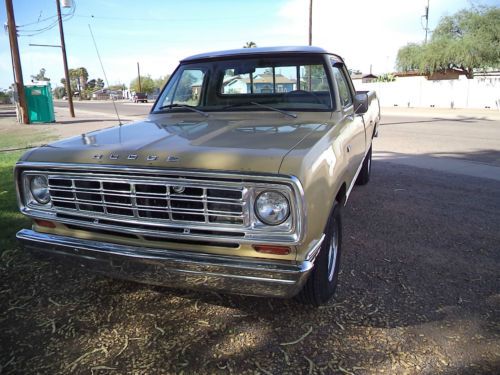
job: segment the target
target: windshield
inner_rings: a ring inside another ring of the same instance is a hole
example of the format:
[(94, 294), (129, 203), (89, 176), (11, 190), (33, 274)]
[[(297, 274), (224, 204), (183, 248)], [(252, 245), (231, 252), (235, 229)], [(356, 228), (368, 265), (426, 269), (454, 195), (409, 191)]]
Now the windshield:
[(166, 86), (152, 112), (175, 111), (186, 111), (188, 107), (203, 111), (255, 110), (326, 111), (333, 111), (330, 84), (322, 55), (312, 55), (310, 56), (288, 56), (276, 57), (242, 58), (230, 60), (216, 60), (205, 62), (182, 64), (177, 70)]

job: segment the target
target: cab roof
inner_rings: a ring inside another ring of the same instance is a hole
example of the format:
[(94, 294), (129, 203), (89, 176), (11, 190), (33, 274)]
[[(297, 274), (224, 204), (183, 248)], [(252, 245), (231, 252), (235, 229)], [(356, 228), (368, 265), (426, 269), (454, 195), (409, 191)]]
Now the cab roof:
[(331, 53), (319, 47), (311, 46), (279, 46), (277, 47), (268, 47), (246, 48), (218, 51), (209, 52), (195, 55), (184, 58), (181, 63), (196, 61), (232, 57), (236, 57), (254, 55), (258, 54), (260, 55), (293, 54), (330, 54), (343, 63), (343, 59), (339, 56)]

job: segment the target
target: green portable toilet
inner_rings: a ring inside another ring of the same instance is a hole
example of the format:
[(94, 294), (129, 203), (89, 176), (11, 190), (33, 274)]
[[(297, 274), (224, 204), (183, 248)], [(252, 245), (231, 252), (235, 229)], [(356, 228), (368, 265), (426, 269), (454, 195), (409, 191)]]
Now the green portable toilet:
[(55, 118), (51, 87), (49, 82), (39, 82), (35, 84), (25, 86), (25, 92), (27, 103), (30, 123), (46, 123), (55, 122)]

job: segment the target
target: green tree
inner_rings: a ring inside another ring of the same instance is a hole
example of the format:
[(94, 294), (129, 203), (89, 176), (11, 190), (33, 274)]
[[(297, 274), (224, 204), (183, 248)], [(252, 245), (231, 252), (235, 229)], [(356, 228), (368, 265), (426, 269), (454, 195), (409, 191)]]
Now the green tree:
[(161, 90), (166, 83), (170, 77), (170, 74), (168, 74), (164, 76), (161, 76), (158, 78), (154, 80), (155, 86), (155, 88), (157, 88)]
[(92, 79), (88, 81), (87, 82), (87, 88), (93, 90), (96, 88), (96, 79)]
[(82, 67), (74, 69), (69, 69), (69, 73), (71, 85), (72, 89), (81, 92), (81, 91), (86, 89), (89, 76), (87, 69), (85, 67)]
[(392, 82), (396, 81), (396, 77), (393, 74), (389, 73), (384, 73), (386, 74), (379, 75), (376, 80), (378, 82)]
[(243, 47), (244, 48), (256, 48), (257, 46), (257, 44), (255, 42), (251, 41), (248, 42), (247, 41)]
[(151, 93), (154, 91), (155, 87), (155, 83), (153, 79), (152, 79), (150, 75), (146, 76), (140, 76), (141, 86), (139, 90), (139, 85), (138, 78), (136, 78), (130, 82), (130, 90), (132, 91), (146, 93)]
[(116, 84), (115, 85), (111, 85), (107, 88), (110, 90), (115, 91), (125, 90), (126, 88), (127, 87), (123, 84)]
[(65, 87), (61, 86), (60, 86), (53, 89), (53, 94), (56, 99), (62, 99), (65, 95), (66, 97), (66, 91)]
[(417, 70), (423, 73), (430, 74), (437, 72), (444, 72), (450, 69), (462, 71), (468, 78), (472, 78), (475, 69), (500, 68), (500, 7), (482, 7), (462, 10), (450, 16), (443, 17), (434, 31), (429, 44), (421, 44), (411, 43), (403, 47), (398, 51), (397, 60), (397, 68), (403, 71)]
[(97, 78), (96, 81), (96, 88), (102, 89), (103, 87), (104, 89), (105, 84), (103, 80), (101, 78)]
[(41, 68), (38, 74), (35, 75), (31, 75), (32, 80), (37, 81), (50, 81), (50, 78), (49, 78), (45, 76), (46, 70), (45, 68)]

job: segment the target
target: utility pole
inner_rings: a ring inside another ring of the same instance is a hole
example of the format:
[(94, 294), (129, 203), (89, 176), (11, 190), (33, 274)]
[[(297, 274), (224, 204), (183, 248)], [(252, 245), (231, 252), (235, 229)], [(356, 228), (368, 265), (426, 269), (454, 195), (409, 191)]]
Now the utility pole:
[(57, 12), (59, 27), (63, 60), (64, 65), (66, 93), (67, 93), (69, 108), (71, 117), (75, 117), (73, 102), (73, 96), (71, 90), (71, 84), (69, 74), (65, 44), (63, 25), (61, 15), (61, 11), (60, 0), (56, 0)]
[(5, 0), (7, 17), (8, 19), (8, 28), (14, 72), (14, 77), (20, 112), (21, 123), (29, 124), (29, 119), (24, 87), (21, 63), (20, 59), (18, 42), (17, 37), (17, 28), (16, 26), (12, 0)]
[(137, 68), (138, 76), (138, 80), (139, 92), (143, 93), (142, 92), (141, 81), (140, 73), (139, 62), (137, 62)]
[(428, 38), (428, 34), (429, 28), (428, 28), (429, 10), (429, 1), (431, 0), (428, 0), (427, 3), (427, 5), (425, 9), (425, 13), (423, 17), (425, 17), (426, 22), (425, 25), (425, 44), (427, 44)]
[(313, 45), (312, 44), (312, 14), (313, 4), (313, 0), (310, 0), (309, 9), (309, 46)]

